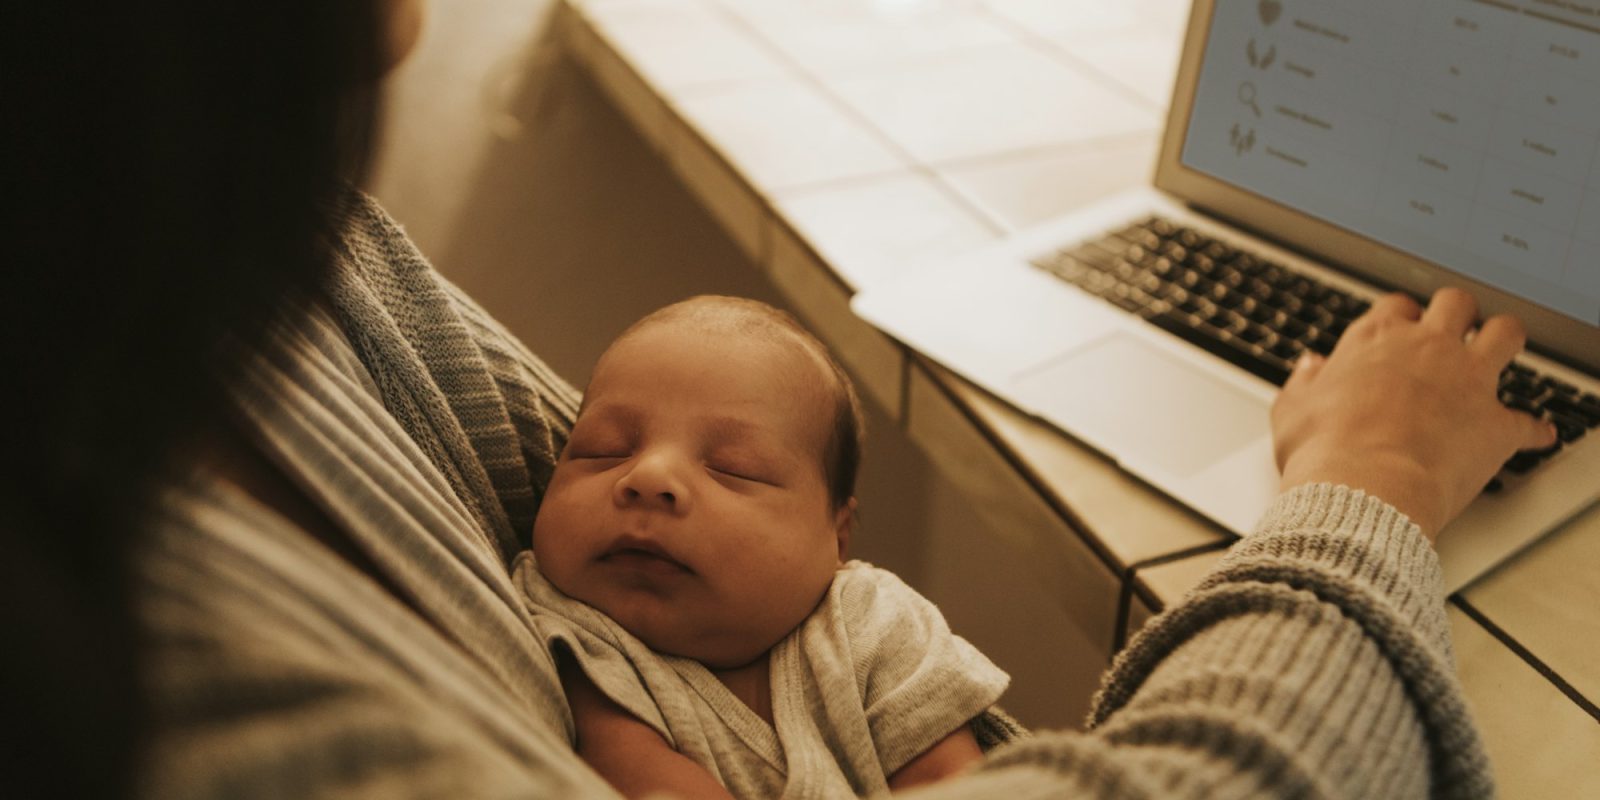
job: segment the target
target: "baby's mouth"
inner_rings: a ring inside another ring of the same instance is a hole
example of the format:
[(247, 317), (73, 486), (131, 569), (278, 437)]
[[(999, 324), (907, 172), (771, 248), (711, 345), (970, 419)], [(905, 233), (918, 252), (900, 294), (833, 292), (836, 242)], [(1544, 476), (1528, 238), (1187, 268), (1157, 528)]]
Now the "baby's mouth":
[(602, 563), (656, 572), (675, 573), (679, 572), (693, 574), (693, 570), (675, 558), (658, 544), (649, 540), (625, 535), (612, 544), (598, 559)]

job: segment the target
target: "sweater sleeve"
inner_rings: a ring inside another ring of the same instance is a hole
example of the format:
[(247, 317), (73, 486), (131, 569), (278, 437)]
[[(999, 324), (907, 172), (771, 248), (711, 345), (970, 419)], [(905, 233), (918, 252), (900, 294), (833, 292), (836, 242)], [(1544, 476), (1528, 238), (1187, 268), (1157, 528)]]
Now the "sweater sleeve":
[(530, 543), (533, 517), (574, 423), (580, 403), (580, 393), (533, 354), (513, 335), (463, 291), (440, 276), (448, 294), (480, 351), (501, 398), (519, 441), (530, 492), (524, 502), (519, 498), (506, 498), (508, 505), (516, 504), (509, 515), (525, 549)]
[(1297, 488), (1279, 497), (1260, 523), (1182, 603), (1153, 619), (1116, 660), (1089, 715), (1090, 732), (1045, 734), (996, 751), (970, 783), (939, 786), (929, 796), (1007, 793), (1011, 798), (1058, 796), (1196, 798), (1200, 797), (1475, 798), (1494, 794), (1485, 757), (1453, 670), (1438, 561), (1430, 545), (1403, 514), (1361, 491), (1323, 484)]
[(330, 288), (330, 300), (353, 348), (373, 380), (382, 403), (450, 483), (506, 564), (531, 542), (531, 523), (577, 412), (579, 394), (464, 293), (435, 270), (376, 201), (358, 192), (350, 196), (346, 228), (340, 244), (343, 263)]

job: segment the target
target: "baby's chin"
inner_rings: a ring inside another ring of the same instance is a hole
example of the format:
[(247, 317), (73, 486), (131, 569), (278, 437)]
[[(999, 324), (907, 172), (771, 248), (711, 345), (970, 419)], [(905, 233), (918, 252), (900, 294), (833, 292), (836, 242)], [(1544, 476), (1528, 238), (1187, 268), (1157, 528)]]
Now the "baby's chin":
[(724, 630), (704, 623), (692, 623), (680, 614), (673, 614), (670, 610), (629, 608), (610, 610), (599, 604), (593, 604), (630, 634), (657, 653), (694, 660), (711, 669), (732, 669), (748, 665), (762, 658), (797, 625), (798, 621), (777, 636)]

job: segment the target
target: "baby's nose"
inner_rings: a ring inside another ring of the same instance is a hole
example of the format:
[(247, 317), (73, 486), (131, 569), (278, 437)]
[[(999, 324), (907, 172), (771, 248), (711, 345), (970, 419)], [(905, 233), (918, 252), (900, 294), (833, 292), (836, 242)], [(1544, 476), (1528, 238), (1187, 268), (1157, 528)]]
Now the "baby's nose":
[(690, 499), (687, 480), (684, 475), (685, 466), (667, 454), (643, 456), (617, 480), (613, 499), (620, 505), (643, 506), (663, 509), (681, 513), (688, 509)]

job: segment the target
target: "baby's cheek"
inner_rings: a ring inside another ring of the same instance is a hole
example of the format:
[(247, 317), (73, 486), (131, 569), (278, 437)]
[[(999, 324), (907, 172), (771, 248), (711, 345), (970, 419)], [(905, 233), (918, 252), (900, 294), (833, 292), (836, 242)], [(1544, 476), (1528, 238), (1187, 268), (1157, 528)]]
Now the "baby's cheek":
[(574, 539), (581, 535), (574, 527), (570, 505), (560, 496), (552, 496), (547, 498), (536, 520), (532, 536), (532, 549), (541, 571), (554, 583), (567, 578), (572, 566), (572, 561), (576, 543)]

